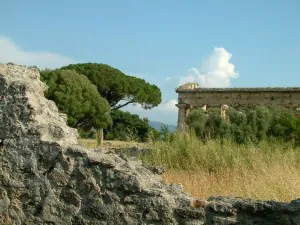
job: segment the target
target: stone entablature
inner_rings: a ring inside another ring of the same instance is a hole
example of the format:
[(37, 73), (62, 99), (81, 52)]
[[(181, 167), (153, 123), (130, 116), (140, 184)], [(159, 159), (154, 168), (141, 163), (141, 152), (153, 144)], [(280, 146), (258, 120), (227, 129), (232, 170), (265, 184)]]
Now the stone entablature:
[(287, 92), (298, 92), (300, 91), (300, 87), (266, 87), (248, 88), (199, 88), (188, 88), (190, 89), (182, 88), (182, 86), (181, 86), (176, 89), (177, 94), (178, 93), (193, 92), (235, 92), (276, 92), (280, 91)]
[(186, 125), (185, 121), (190, 109), (194, 107), (201, 107), (206, 109), (208, 107), (220, 107), (222, 116), (225, 116), (224, 105), (227, 107), (252, 106), (267, 106), (282, 107), (297, 111), (300, 106), (300, 87), (274, 87), (252, 88), (201, 88), (193, 83), (188, 83), (177, 88), (176, 91), (178, 94), (178, 103), (177, 105), (179, 109), (178, 114), (178, 130), (185, 130)]

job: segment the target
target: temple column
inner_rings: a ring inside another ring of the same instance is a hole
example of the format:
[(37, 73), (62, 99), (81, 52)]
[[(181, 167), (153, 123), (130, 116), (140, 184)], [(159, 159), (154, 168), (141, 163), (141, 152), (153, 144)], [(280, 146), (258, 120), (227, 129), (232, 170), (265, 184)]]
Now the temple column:
[(191, 105), (183, 104), (176, 104), (176, 105), (178, 108), (178, 116), (177, 129), (180, 131), (185, 131), (187, 127), (186, 120), (187, 117), (191, 107), (189, 106)]
[(222, 104), (220, 108), (221, 114), (221, 116), (225, 121), (227, 117), (227, 111), (229, 107), (228, 105), (224, 105)]
[(300, 106), (296, 108), (296, 116), (300, 118)]

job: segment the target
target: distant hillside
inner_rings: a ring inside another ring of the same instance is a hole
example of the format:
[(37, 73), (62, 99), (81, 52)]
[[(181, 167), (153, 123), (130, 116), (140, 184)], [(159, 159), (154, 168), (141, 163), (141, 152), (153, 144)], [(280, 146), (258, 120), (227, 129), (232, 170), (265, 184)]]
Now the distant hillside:
[(159, 131), (160, 131), (162, 125), (166, 125), (169, 129), (172, 133), (173, 132), (176, 131), (176, 127), (175, 125), (171, 125), (165, 124), (161, 122), (157, 121), (150, 121), (149, 124), (151, 126), (155, 129)]

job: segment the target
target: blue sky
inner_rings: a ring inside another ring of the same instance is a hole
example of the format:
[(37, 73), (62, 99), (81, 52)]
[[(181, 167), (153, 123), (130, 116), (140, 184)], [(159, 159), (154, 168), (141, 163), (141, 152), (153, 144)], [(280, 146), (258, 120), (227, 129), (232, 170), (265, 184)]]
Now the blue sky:
[(158, 107), (150, 111), (145, 111), (136, 106), (127, 107), (127, 110), (148, 117), (152, 120), (157, 120), (176, 125), (177, 115), (175, 104), (177, 96), (174, 90), (180, 83), (191, 81), (199, 82), (201, 86), (208, 87), (300, 86), (300, 63), (299, 59), (300, 49), (300, 0), (221, 0), (215, 1), (193, 0), (182, 1), (176, 0), (112, 0), (108, 1), (94, 0), (79, 1), (61, 0), (44, 1), (30, 0), (1, 0), (0, 5), (0, 62), (12, 61), (20, 64), (35, 65), (55, 68), (69, 63), (84, 62), (99, 62), (111, 65), (128, 74), (138, 76), (158, 85), (161, 89), (163, 94), (163, 103)]

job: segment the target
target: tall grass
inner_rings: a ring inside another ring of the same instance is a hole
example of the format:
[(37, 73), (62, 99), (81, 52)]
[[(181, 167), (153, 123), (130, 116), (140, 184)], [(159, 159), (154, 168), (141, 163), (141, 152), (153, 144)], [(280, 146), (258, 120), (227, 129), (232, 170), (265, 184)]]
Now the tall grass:
[(166, 167), (170, 170), (164, 175), (166, 181), (172, 183), (182, 183), (186, 190), (195, 196), (203, 198), (218, 195), (235, 196), (259, 199), (269, 199), (284, 201), (288, 201), (295, 198), (300, 197), (300, 148), (293, 148), (291, 143), (263, 141), (256, 146), (246, 145), (240, 145), (227, 141), (223, 141), (211, 140), (205, 143), (198, 140), (193, 133), (178, 133), (166, 140), (153, 143), (152, 148), (155, 149), (141, 160), (147, 163)]

